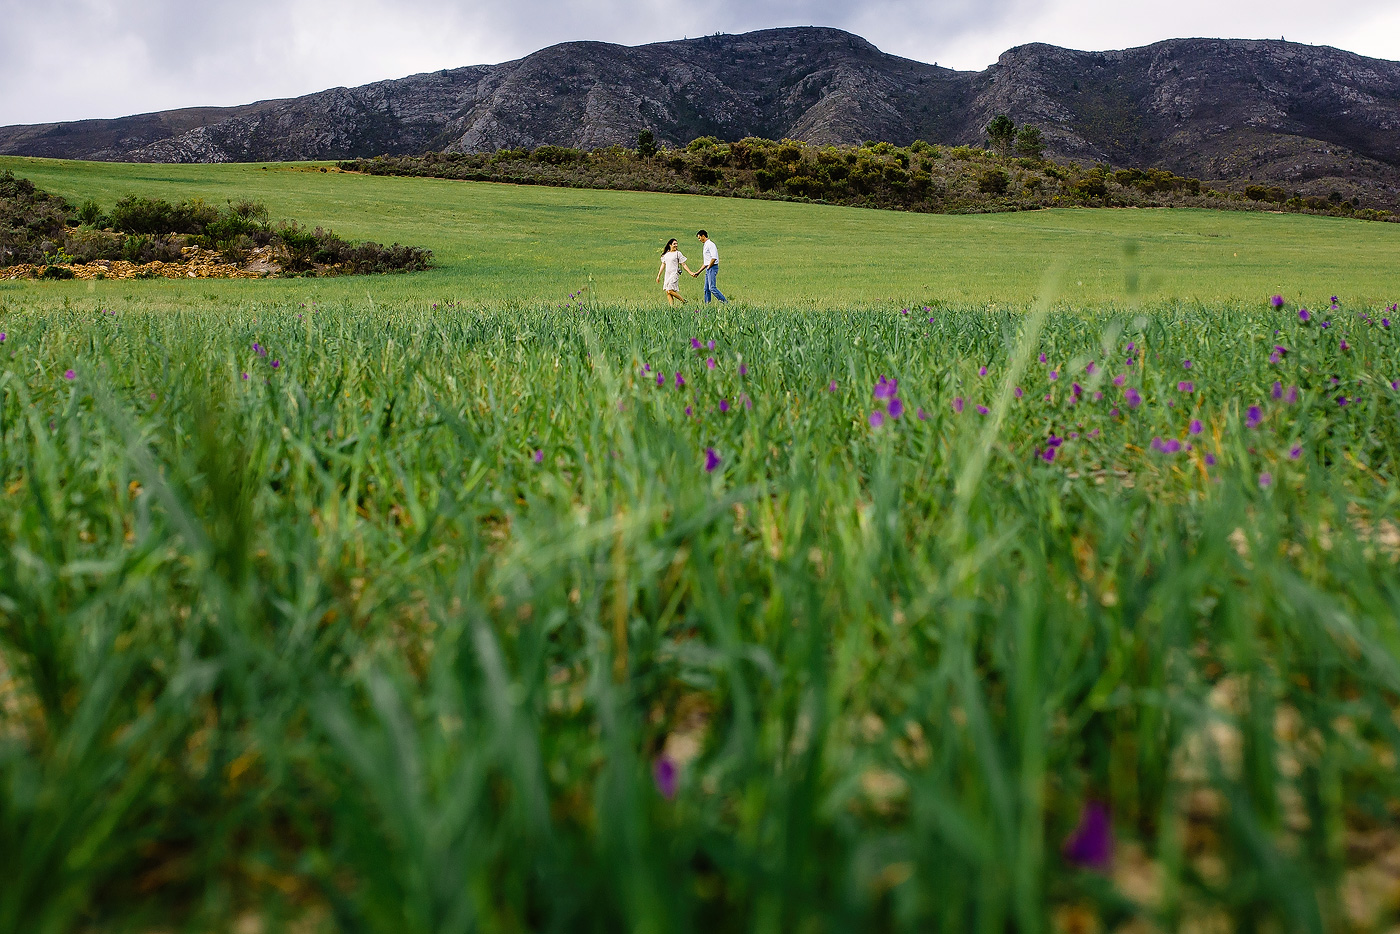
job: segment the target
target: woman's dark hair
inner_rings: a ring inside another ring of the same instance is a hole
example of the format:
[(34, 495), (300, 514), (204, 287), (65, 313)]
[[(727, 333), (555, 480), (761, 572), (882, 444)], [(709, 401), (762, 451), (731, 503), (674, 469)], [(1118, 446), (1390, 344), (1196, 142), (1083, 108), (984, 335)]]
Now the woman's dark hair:
[(674, 244), (678, 245), (678, 241), (674, 238), (670, 238), (663, 249), (663, 253), (669, 252), (672, 245)]

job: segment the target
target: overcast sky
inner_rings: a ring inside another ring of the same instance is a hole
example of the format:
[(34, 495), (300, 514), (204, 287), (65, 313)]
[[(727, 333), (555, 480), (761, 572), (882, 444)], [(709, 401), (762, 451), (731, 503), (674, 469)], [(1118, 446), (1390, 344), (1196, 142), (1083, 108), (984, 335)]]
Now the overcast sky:
[(1379, 58), (1400, 59), (1400, 5), (1393, 0), (1175, 0), (1166, 4), (1121, 0), (599, 0), (195, 0), (71, 0), (52, 4), (23, 0), (0, 0), (0, 125), (115, 116), (195, 105), (228, 105), (304, 93), (455, 66), (511, 60), (558, 41), (592, 39), (631, 44), (787, 25), (828, 25), (856, 32), (890, 53), (952, 67), (981, 70), (1008, 47), (1037, 40), (1087, 50), (1123, 48), (1181, 36), (1268, 37), (1339, 47)]

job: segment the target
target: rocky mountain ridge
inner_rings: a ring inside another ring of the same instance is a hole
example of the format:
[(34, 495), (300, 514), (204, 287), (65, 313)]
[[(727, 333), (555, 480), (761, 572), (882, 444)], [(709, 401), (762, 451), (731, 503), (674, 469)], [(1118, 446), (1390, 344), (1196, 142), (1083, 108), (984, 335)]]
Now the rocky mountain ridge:
[(99, 160), (187, 162), (303, 160), (440, 151), (475, 152), (550, 144), (587, 148), (633, 144), (641, 129), (651, 129), (663, 144), (680, 145), (698, 136), (791, 138), (826, 144), (880, 139), (904, 145), (917, 138), (939, 143), (981, 144), (987, 122), (998, 113), (1042, 127), (1050, 155), (1077, 160), (1160, 167), (1203, 178), (1271, 181), (1300, 188), (1343, 180), (1352, 192), (1384, 194), (1389, 202), (1400, 189), (1400, 63), (1278, 40), (1175, 39), (1124, 51), (1082, 52), (1037, 43), (1012, 49), (984, 72), (962, 72), (888, 55), (858, 36), (834, 29), (807, 26), (628, 47), (597, 42), (564, 43), (505, 64), (460, 68), (232, 108), (198, 108), (110, 120), (0, 128), (0, 153)]

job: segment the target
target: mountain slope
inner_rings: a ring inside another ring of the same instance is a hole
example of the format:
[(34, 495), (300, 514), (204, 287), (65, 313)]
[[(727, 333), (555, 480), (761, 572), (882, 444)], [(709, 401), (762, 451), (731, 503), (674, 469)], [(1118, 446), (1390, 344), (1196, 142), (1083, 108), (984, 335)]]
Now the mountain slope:
[(958, 72), (888, 55), (856, 35), (812, 26), (629, 47), (593, 42), (562, 43), (509, 63), (461, 68), (233, 108), (202, 108), (99, 121), (0, 129), (0, 153), (105, 160), (194, 162), (326, 159), (432, 150), (479, 151), (552, 144), (589, 148), (632, 143), (641, 129), (652, 129), (663, 143), (682, 144), (699, 135), (789, 137), (825, 144), (873, 139), (981, 144), (986, 123), (999, 112), (1042, 127), (1051, 155), (1123, 165), (1156, 165), (1207, 178), (1268, 180), (1296, 185), (1339, 177), (1393, 196), (1400, 183), (1400, 64), (1331, 49), (1275, 41), (1179, 39), (1117, 52), (1083, 52), (1036, 44), (1011, 49), (984, 72)]

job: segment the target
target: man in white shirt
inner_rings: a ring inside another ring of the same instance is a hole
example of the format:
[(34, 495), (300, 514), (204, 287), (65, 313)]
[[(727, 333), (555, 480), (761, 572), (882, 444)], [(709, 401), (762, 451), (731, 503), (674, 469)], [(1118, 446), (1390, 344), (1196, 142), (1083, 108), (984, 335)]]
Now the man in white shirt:
[(701, 273), (705, 276), (704, 289), (704, 302), (709, 304), (712, 295), (724, 304), (727, 300), (717, 287), (717, 278), (719, 257), (717, 247), (714, 241), (710, 240), (705, 230), (701, 230), (697, 232), (697, 238), (702, 244), (702, 252), (703, 264), (701, 272), (691, 274), (697, 278)]

